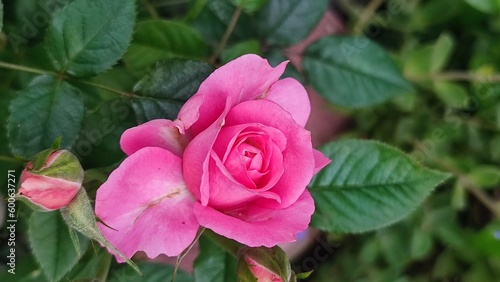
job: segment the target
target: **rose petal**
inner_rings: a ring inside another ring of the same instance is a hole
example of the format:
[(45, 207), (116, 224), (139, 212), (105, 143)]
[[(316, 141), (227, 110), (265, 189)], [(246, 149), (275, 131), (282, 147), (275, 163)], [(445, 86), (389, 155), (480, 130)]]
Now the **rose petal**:
[(121, 135), (120, 145), (123, 151), (128, 155), (130, 155), (143, 148), (148, 147), (158, 147), (169, 151), (178, 156), (182, 156), (185, 147), (189, 140), (188, 136), (184, 133), (184, 129), (180, 121), (173, 121), (162, 119), (156, 119), (158, 120), (153, 120), (127, 130)]
[(308, 190), (305, 190), (295, 203), (287, 208), (279, 210), (269, 209), (250, 204), (239, 211), (234, 211), (232, 215), (225, 214), (210, 207), (206, 207), (198, 203), (195, 204), (195, 214), (200, 224), (205, 227), (212, 230), (216, 233), (235, 240), (250, 247), (264, 246), (268, 247), (272, 247), (280, 243), (296, 241), (296, 235), (307, 228), (314, 210), (314, 202)]
[(285, 78), (274, 83), (269, 90), (264, 98), (273, 101), (282, 107), (293, 116), (294, 120), (301, 126), (305, 126), (309, 118), (311, 110), (311, 106), (308, 94), (304, 87), (296, 80), (292, 78)]
[(212, 207), (225, 209), (237, 207), (243, 203), (255, 200), (261, 197), (279, 202), (281, 202), (280, 197), (275, 193), (266, 191), (268, 189), (249, 189), (237, 181), (227, 170), (215, 152), (212, 151), (209, 169), (210, 177), (210, 200), (209, 205)]
[[(43, 207), (49, 210), (55, 210), (68, 205), (78, 192), (81, 187), (81, 183), (74, 182), (50, 177), (31, 174), (25, 170), (27, 172), (23, 174), (23, 179), (19, 188), (19, 194), (25, 197), (34, 203)], [(29, 174), (29, 177), (25, 176)]]
[(321, 152), (315, 149), (314, 148), (313, 153), (315, 161), (315, 165), (314, 174), (315, 174), (328, 165), (331, 161), (328, 157), (327, 157)]
[(110, 229), (102, 224), (98, 224), (105, 237), (119, 250), (130, 259), (138, 251), (144, 251), (148, 257), (153, 258), (161, 254), (169, 256), (177, 256), (194, 241), (199, 225), (193, 213), (194, 197), (187, 191), (182, 174), (182, 160), (170, 152), (160, 148), (149, 147), (140, 150), (125, 159), (117, 169), (113, 171), (106, 182), (97, 190), (96, 203), (96, 215), (105, 223), (116, 230)]
[(183, 171), (187, 186), (189, 190), (203, 205), (207, 205), (210, 196), (209, 177), (209, 158), (214, 143), (219, 133), (225, 122), (225, 118), (231, 104), (231, 100), (230, 98), (226, 100), (226, 105), (219, 117), (210, 127), (198, 135), (189, 143), (184, 152), (183, 157)]
[[(201, 85), (197, 93), (185, 103), (180, 112), (179, 117), (183, 122), (186, 128), (190, 128), (195, 135), (206, 129), (218, 119), (224, 109), (227, 99), (231, 99), (232, 102), (231, 107), (244, 101), (253, 100), (267, 92), (273, 83), (277, 81), (283, 73), (288, 62), (284, 62), (274, 68), (270, 66), (267, 60), (253, 54), (249, 54), (240, 57), (215, 70)], [(203, 96), (203, 101), (201, 104), (199, 96)], [(198, 117), (196, 122), (193, 117)]]
[[(310, 132), (297, 124), (290, 114), (274, 102), (266, 100), (256, 100), (244, 102), (231, 109), (226, 118), (226, 126), (232, 126), (249, 123), (260, 123), (277, 129), (281, 131), (287, 139), (286, 149), (283, 152), (283, 164), (284, 172), (280, 179), (270, 191), (274, 192), (280, 196), (282, 202), (278, 207), (282, 208), (287, 207), (294, 203), (302, 193), (311, 180), (315, 166)], [(276, 201), (270, 201), (267, 207), (276, 207)]]

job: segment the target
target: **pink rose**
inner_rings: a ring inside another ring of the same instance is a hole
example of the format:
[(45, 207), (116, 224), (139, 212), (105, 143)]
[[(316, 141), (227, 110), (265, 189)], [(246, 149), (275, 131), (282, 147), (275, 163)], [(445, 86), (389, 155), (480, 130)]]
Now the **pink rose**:
[(78, 160), (73, 154), (66, 150), (57, 150), (48, 155), (44, 155), (45, 151), (34, 157), (43, 159), (40, 167), (35, 167), (33, 162), (29, 162), (27, 166), (21, 174), (21, 183), (19, 189), (19, 197), (23, 198), (45, 211), (52, 211), (67, 206), (76, 195), (82, 185), (84, 174), (83, 170)]
[(200, 225), (249, 246), (274, 246), (279, 243), (294, 241), (295, 235), (307, 228), (314, 210), (314, 202), (306, 187), (315, 173), (330, 161), (312, 147), (310, 132), (304, 129), (310, 113), (310, 104), (307, 93), (300, 83), (291, 78), (279, 79), (286, 67), (286, 62), (274, 68), (265, 60), (255, 55), (245, 55), (214, 71), (201, 85), (197, 93), (182, 107), (177, 120), (154, 120), (128, 130), (121, 137), (121, 147), (128, 156), (97, 191), (96, 204), (96, 214), (115, 231), (100, 224), (101, 231), (111, 242), (129, 258), (140, 249), (152, 258), (162, 253), (171, 256), (176, 256), (192, 242)]

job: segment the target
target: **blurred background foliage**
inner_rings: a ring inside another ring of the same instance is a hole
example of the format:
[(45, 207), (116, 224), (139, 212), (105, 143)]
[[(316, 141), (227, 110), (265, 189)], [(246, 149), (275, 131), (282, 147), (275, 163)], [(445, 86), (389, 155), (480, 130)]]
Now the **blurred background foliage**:
[[(404, 150), (429, 167), (453, 173), (454, 177), (436, 190), (408, 219), (378, 231), (355, 235), (323, 234), (335, 250), (326, 259), (307, 263), (307, 256), (292, 263), (306, 270), (315, 270), (309, 281), (447, 281), (493, 282), (500, 279), (500, 121), (500, 2), (493, 0), (374, 0), (370, 1), (336, 0), (286, 0), (281, 1), (199, 0), (139, 0), (137, 24), (134, 39), (125, 55), (114, 68), (82, 83), (78, 81), (72, 83), (84, 92), (86, 114), (77, 144), (92, 143), (91, 153), (79, 155), (86, 170), (86, 187), (92, 194), (124, 156), (116, 145), (122, 132), (127, 128), (148, 119), (164, 117), (161, 111), (172, 104), (145, 104), (116, 93), (132, 90), (147, 94), (154, 90), (141, 88), (140, 80), (149, 79), (148, 71), (162, 66), (155, 66), (156, 61), (172, 58), (202, 59), (216, 67), (248, 52), (265, 56), (274, 64), (285, 59), (285, 49), (299, 42), (308, 35), (328, 8), (341, 17), (346, 26), (346, 35), (363, 35), (384, 48), (408, 84), (408, 95), (395, 95), (383, 103), (355, 109), (329, 104), (332, 110), (350, 118), (353, 124), (340, 138), (355, 137), (381, 140)], [(43, 8), (38, 0), (3, 1), (5, 11), (3, 31), (0, 35), (0, 61), (50, 71), (52, 66), (44, 48), (45, 30), (49, 21), (36, 16)], [(33, 73), (0, 68), (0, 120), (7, 121), (9, 101), (35, 77)], [(30, 253), (28, 245), (20, 243), (17, 249), (18, 263), (18, 281), (45, 281)], [(82, 261), (64, 278), (69, 280), (92, 275), (97, 271), (96, 266), (106, 259), (104, 255), (92, 256), (93, 250), (90, 246)], [(0, 171), (14, 169), (20, 173), (23, 163), (13, 157), (8, 147), (1, 145), (0, 150)], [(308, 84), (319, 70), (306, 69), (305, 76), (290, 65), (286, 74)], [(134, 281), (137, 277), (114, 264), (113, 281)], [(17, 242), (27, 242), (27, 222), (19, 221)], [(53, 0), (48, 17), (71, 1)], [(4, 121), (0, 125), (0, 145), (8, 143), (5, 126)], [(164, 266), (147, 264), (145, 272), (166, 271)], [(102, 119), (111, 121), (112, 129), (100, 128)], [(14, 281), (11, 276), (1, 274), (0, 281)], [(327, 100), (332, 95), (317, 88)], [(141, 115), (141, 107), (145, 107), (150, 116)], [(365, 67), (378, 67), (367, 59)], [(1, 173), (0, 181), (6, 184), (6, 174)], [(1, 247), (1, 260), (8, 251)], [(116, 91), (111, 91), (94, 85), (104, 85)], [(2, 230), (2, 239), (8, 238), (6, 231)]]

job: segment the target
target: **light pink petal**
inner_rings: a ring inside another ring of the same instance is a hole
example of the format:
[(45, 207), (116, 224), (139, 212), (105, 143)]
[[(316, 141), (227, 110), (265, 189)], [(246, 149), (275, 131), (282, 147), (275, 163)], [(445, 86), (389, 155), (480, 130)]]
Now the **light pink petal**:
[[(203, 131), (216, 121), (223, 111), (228, 98), (232, 101), (231, 107), (244, 101), (253, 100), (266, 93), (273, 83), (277, 81), (283, 73), (288, 62), (284, 62), (274, 68), (270, 66), (267, 60), (252, 54), (248, 54), (240, 57), (215, 70), (201, 85), (197, 93), (185, 103), (180, 112), (179, 117), (183, 122), (187, 130), (190, 126), (195, 135)], [(198, 96), (202, 96), (203, 100), (201, 104)], [(199, 118), (194, 122), (193, 121), (196, 116)]]
[[(48, 210), (55, 210), (68, 205), (75, 196), (81, 187), (81, 183), (73, 182), (62, 179), (53, 178), (45, 176), (35, 175), (28, 172), (24, 173), (23, 180), (19, 189), (19, 194), (29, 199), (34, 203), (43, 207)], [(29, 173), (29, 177), (25, 176)]]
[(116, 230), (110, 229), (102, 224), (98, 224), (105, 237), (119, 250), (130, 259), (138, 251), (144, 251), (148, 257), (154, 258), (160, 254), (171, 256), (178, 256), (195, 238), (199, 225), (193, 213), (194, 198), (186, 188), (182, 173), (182, 160), (170, 152), (160, 148), (149, 147), (140, 150), (125, 159), (117, 169), (113, 171), (106, 182), (97, 190), (96, 201), (96, 214), (105, 223)]
[[(231, 109), (226, 118), (226, 125), (231, 126), (249, 123), (260, 123), (278, 129), (286, 136), (287, 140), (286, 148), (283, 152), (283, 164), (284, 172), (280, 179), (270, 191), (278, 194), (281, 198), (281, 203), (278, 207), (287, 207), (294, 203), (302, 193), (311, 180), (315, 166), (310, 132), (306, 130), (295, 122), (291, 115), (274, 102), (265, 100), (254, 100), (245, 102), (238, 105)], [(269, 207), (277, 207), (276, 201), (269, 201), (269, 204), (260, 203)]]
[(296, 235), (308, 228), (309, 223), (314, 210), (314, 202), (309, 192), (305, 190), (295, 203), (287, 208), (278, 210), (269, 209), (250, 204), (240, 210), (235, 210), (230, 214), (226, 214), (209, 207), (205, 207), (198, 203), (195, 204), (195, 213), (200, 225), (212, 230), (216, 233), (235, 240), (250, 247), (264, 246), (268, 247), (272, 247), (280, 243), (291, 242), (296, 240)]
[(266, 94), (265, 99), (273, 101), (282, 107), (291, 114), (296, 122), (301, 126), (305, 126), (309, 117), (311, 110), (311, 105), (308, 94), (304, 87), (296, 80), (292, 78), (285, 78), (274, 83)]
[(173, 121), (162, 119), (156, 119), (158, 120), (153, 120), (127, 130), (121, 135), (120, 145), (123, 151), (128, 155), (130, 155), (143, 148), (148, 147), (158, 147), (169, 151), (178, 156), (182, 156), (183, 151), (189, 140), (180, 121)]
[(315, 149), (313, 151), (315, 161), (315, 165), (314, 174), (315, 174), (328, 165), (331, 161), (328, 157), (327, 157), (321, 152)]

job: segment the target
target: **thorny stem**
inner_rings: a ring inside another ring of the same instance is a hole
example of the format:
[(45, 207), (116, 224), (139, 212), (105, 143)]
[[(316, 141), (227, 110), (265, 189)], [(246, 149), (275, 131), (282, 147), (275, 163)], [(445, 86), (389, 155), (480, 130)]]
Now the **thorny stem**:
[(229, 24), (221, 40), (215, 50), (213, 54), (209, 60), (209, 63), (213, 65), (222, 52), (226, 45), (235, 27), (242, 12), (243, 8), (239, 5), (234, 12), (231, 19)]
[(359, 35), (363, 33), (363, 30), (365, 26), (370, 20), (375, 12), (383, 4), (384, 0), (372, 0), (367, 6), (362, 13), (358, 19), (358, 20), (353, 29), (353, 33), (356, 35)]

